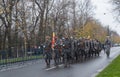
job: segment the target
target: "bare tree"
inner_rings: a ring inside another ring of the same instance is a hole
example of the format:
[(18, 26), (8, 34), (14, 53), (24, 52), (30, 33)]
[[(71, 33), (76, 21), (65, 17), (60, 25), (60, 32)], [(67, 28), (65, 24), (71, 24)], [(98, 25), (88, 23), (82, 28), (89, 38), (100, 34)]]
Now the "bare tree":
[(66, 35), (69, 37), (74, 35), (74, 31), (82, 26), (86, 25), (86, 24), (92, 16), (92, 10), (93, 8), (91, 4), (90, 0), (79, 0), (81, 1), (75, 0), (0, 0), (0, 19), (2, 22), (0, 25), (2, 25), (0, 28), (0, 37), (1, 35), (0, 39), (2, 39), (2, 42), (0, 42), (0, 46), (2, 43), (2, 47), (0, 47), (0, 49), (4, 49), (3, 50), (7, 48), (9, 51), (9, 56), (11, 56), (12, 47), (14, 47), (16, 48), (16, 52), (13, 53), (16, 54), (17, 58), (19, 56), (18, 53), (19, 50), (24, 48), (25, 53), (24, 51), (25, 57), (27, 54), (27, 48), (33, 46), (37, 45), (37, 46), (46, 41), (46, 36), (50, 36), (52, 35), (52, 31), (55, 31), (58, 37), (60, 37), (60, 38)]
[(2, 43), (3, 37), (2, 38), (3, 34), (3, 30), (2, 32), (3, 23), (0, 27), (0, 50), (2, 50), (2, 47), (3, 43), (2, 45), (3, 41)]
[(116, 18), (119, 23), (120, 21), (120, 0), (112, 0), (112, 1), (115, 6), (114, 10), (117, 14)]
[[(11, 57), (12, 55), (11, 51), (13, 51), (11, 49), (12, 45), (11, 36), (11, 32), (12, 22), (12, 18), (13, 6), (15, 5), (15, 1), (13, 0), (2, 0), (1, 3), (3, 11), (3, 12), (0, 16), (0, 20), (1, 18), (3, 25), (4, 23), (5, 29), (5, 36), (4, 40), (5, 38), (4, 43), (5, 44), (7, 38), (8, 42), (8, 48), (7, 46), (8, 50), (8, 57)], [(4, 48), (5, 50), (5, 45)], [(19, 1), (20, 0), (18, 0), (18, 1)]]
[(39, 9), (40, 18), (39, 21), (40, 19), (39, 24), (40, 22), (39, 26), (39, 30), (38, 34), (40, 42), (39, 40), (38, 43), (43, 43), (45, 40), (46, 32), (46, 28), (47, 24), (48, 14), (50, 10), (52, 7), (54, 0), (35, 0), (35, 2)]
[(79, 5), (80, 15), (80, 19), (78, 20), (81, 20), (79, 24), (82, 26), (83, 26), (88, 22), (86, 21), (90, 21), (88, 20), (92, 17), (93, 13), (93, 7), (90, 0), (83, 0), (83, 3), (81, 0), (81, 3)]
[(71, 15), (73, 15), (69, 18), (71, 18), (71, 22), (72, 30), (71, 28), (72, 32), (72, 34), (71, 32), (72, 36), (76, 37), (75, 36), (76, 32), (75, 34), (76, 29), (83, 28), (84, 28), (84, 27), (88, 22), (91, 18), (93, 14), (93, 11), (92, 11), (94, 7), (92, 5), (90, 0), (83, 0), (77, 1), (79, 0), (74, 0), (73, 2), (72, 0), (71, 7), (72, 10)]
[(58, 37), (62, 37), (63, 34), (64, 36), (66, 28), (68, 23), (68, 19), (69, 13), (68, 15), (69, 11), (68, 9), (70, 5), (70, 0), (56, 0), (56, 3), (54, 4), (54, 8), (53, 6), (50, 16), (51, 15), (52, 22), (53, 26), (52, 27), (54, 31), (55, 31), (58, 36)]

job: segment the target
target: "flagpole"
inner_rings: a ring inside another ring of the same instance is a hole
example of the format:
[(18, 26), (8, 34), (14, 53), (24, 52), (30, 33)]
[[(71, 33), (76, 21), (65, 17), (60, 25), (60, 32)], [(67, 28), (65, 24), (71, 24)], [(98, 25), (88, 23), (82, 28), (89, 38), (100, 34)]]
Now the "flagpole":
[(55, 54), (54, 51), (55, 39), (55, 27), (54, 20), (51, 22), (53, 23), (52, 26), (52, 42), (51, 46), (52, 50), (52, 58), (54, 59)]

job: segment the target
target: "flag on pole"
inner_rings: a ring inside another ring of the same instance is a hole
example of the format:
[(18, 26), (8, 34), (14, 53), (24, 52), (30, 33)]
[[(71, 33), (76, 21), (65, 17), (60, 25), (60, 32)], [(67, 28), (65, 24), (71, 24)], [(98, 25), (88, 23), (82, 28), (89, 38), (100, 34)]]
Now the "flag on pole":
[(52, 49), (54, 49), (55, 41), (55, 32), (53, 32), (52, 37)]

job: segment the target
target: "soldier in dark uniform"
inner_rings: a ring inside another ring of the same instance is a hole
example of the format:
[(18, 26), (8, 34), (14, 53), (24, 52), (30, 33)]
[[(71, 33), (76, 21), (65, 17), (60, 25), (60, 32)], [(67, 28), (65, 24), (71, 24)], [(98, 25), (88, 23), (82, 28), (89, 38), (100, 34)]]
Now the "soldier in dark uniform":
[(94, 48), (94, 42), (91, 38), (90, 43), (90, 47), (89, 52), (90, 56), (93, 56), (94, 54), (95, 49)]
[(56, 67), (60, 62), (60, 56), (61, 58), (60, 51), (60, 45), (58, 44), (56, 44), (54, 48), (54, 52), (55, 54), (54, 59)]
[(83, 58), (84, 54), (84, 40), (83, 39), (79, 39), (77, 42), (77, 50), (75, 51), (76, 61), (78, 61), (80, 57)]
[(108, 36), (106, 40), (105, 39), (105, 44), (103, 45), (109, 45), (107, 46), (111, 47), (111, 41)]
[(70, 51), (70, 42), (68, 38), (65, 38), (65, 39), (63, 43), (64, 47), (63, 45), (63, 60), (65, 61), (63, 61), (65, 65), (66, 68), (69, 64), (70, 65), (71, 52)]
[(90, 57), (89, 52), (90, 47), (90, 43), (89, 39), (85, 39), (85, 55), (86, 59), (88, 57)]
[(44, 47), (44, 52), (43, 53), (46, 64), (47, 67), (50, 67), (50, 61), (52, 58), (52, 51), (50, 43), (48, 43), (42, 47)]
[(109, 35), (105, 41), (105, 45), (104, 43), (105, 47), (105, 51), (108, 58), (109, 58), (111, 45), (111, 41), (109, 37)]
[(77, 62), (78, 58), (78, 54), (77, 56), (78, 48), (78, 43), (76, 39), (74, 42), (74, 57)]

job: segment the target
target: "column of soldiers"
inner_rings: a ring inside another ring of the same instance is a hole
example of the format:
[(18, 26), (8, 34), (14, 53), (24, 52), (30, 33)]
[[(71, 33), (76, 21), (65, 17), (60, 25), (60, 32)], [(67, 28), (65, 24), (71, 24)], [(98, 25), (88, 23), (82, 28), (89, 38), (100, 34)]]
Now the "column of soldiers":
[(79, 39), (67, 38), (64, 38), (60, 39), (56, 39), (55, 45), (53, 50), (51, 47), (51, 42), (47, 43), (44, 47), (44, 55), (45, 61), (47, 66), (50, 67), (50, 62), (53, 58), (55, 66), (58, 66), (60, 64), (64, 64), (65, 67), (71, 66), (69, 65), (74, 62), (83, 61), (94, 56), (99, 56), (100, 53), (102, 49), (102, 44), (96, 39), (81, 38)]

